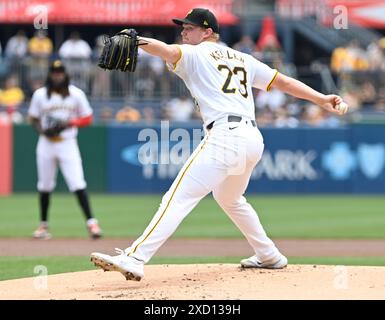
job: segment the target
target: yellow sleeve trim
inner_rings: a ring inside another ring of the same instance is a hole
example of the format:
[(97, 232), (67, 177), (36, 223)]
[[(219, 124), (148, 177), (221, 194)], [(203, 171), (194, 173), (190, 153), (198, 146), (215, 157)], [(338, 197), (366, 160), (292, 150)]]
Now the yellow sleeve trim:
[(272, 79), (269, 83), (266, 89), (266, 91), (270, 91), (271, 87), (271, 86), (276, 78), (278, 74), (278, 71), (276, 70), (275, 74)]
[(177, 47), (179, 51), (179, 57), (175, 63), (173, 65), (173, 70), (175, 70), (179, 61), (181, 60), (182, 56), (182, 51), (180, 47), (181, 46), (177, 46)]

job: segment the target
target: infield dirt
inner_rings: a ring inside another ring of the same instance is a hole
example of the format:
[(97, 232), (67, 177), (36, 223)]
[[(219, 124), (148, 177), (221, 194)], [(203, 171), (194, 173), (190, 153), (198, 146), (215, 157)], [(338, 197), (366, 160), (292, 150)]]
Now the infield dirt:
[(39, 278), (27, 278), (0, 282), (0, 299), (101, 299), (154, 300), (195, 299), (199, 300), (212, 299), (224, 300), (229, 299), (365, 299), (385, 299), (385, 267), (379, 267), (302, 265), (289, 265), (286, 269), (277, 270), (255, 269), (241, 269), (237, 264), (200, 264), (196, 265), (153, 265), (145, 266), (145, 277), (140, 282), (126, 281), (120, 273), (114, 272), (104, 272), (100, 270), (61, 274), (49, 276), (46, 280), (47, 287), (42, 286), (46, 283)]

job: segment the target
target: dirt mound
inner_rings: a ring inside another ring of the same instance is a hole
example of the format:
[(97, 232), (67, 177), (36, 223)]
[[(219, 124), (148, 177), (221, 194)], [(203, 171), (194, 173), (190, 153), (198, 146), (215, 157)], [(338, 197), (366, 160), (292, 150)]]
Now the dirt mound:
[(196, 299), (200, 300), (211, 299), (356, 299), (384, 299), (385, 286), (384, 267), (336, 266), (290, 265), (286, 269), (278, 270), (254, 269), (240, 269), (238, 265), (232, 264), (201, 264), (197, 265), (150, 265), (145, 267), (145, 277), (140, 282), (126, 281), (120, 273), (114, 272), (105, 273), (100, 270), (54, 275), (44, 278), (38, 277), (4, 281), (0, 282), (0, 299), (126, 299), (131, 300), (138, 299), (142, 300), (151, 299)]

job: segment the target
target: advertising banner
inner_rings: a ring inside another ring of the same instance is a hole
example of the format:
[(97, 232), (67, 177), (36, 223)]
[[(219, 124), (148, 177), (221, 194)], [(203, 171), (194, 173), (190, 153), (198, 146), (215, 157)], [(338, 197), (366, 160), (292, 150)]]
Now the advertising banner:
[[(354, 126), (338, 129), (315, 129), (311, 128), (295, 129), (260, 129), (264, 137), (265, 147), (263, 157), (253, 172), (247, 192), (268, 193), (385, 193), (385, 126)], [(118, 126), (108, 128), (107, 139), (107, 192), (165, 192), (192, 151), (199, 143), (204, 133), (200, 126), (169, 126), (168, 122), (162, 122), (162, 125), (150, 127), (132, 126)]]

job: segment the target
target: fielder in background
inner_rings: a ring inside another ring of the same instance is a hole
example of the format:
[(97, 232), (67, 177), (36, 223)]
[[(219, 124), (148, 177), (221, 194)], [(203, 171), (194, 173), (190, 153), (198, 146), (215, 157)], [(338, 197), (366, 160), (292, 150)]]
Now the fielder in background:
[(120, 254), (115, 256), (99, 253), (91, 253), (91, 259), (97, 266), (109, 271), (119, 271), (129, 280), (140, 280), (144, 275), (144, 266), (203, 197), (212, 192), (214, 199), (243, 233), (254, 251), (254, 255), (241, 261), (241, 267), (278, 269), (286, 267), (288, 260), (278, 249), (267, 235), (254, 209), (243, 196), (247, 187), (252, 171), (261, 158), (264, 147), (263, 138), (255, 121), (255, 108), (252, 87), (267, 91), (271, 88), (276, 88), (288, 94), (308, 100), (333, 113), (342, 114), (346, 111), (337, 106), (343, 102), (338, 95), (325, 95), (314, 90), (301, 82), (282, 74), (248, 55), (219, 44), (219, 26), (213, 13), (206, 9), (197, 8), (190, 11), (184, 19), (172, 19), (175, 23), (182, 26), (183, 45), (170, 45), (154, 39), (140, 38), (139, 43), (145, 51), (166, 61), (170, 69), (183, 79), (195, 100), (203, 119), (206, 135), (182, 168), (169, 190), (165, 195), (157, 212), (144, 232), (131, 246), (124, 250), (117, 250)]
[(98, 222), (93, 216), (87, 194), (81, 158), (77, 142), (78, 127), (84, 127), (92, 124), (92, 110), (85, 94), (81, 89), (69, 84), (69, 77), (61, 60), (55, 60), (50, 67), (45, 86), (36, 90), (32, 97), (28, 113), (32, 125), (40, 135), (36, 148), (38, 181), (37, 186), (39, 193), (40, 215), (40, 225), (33, 235), (37, 239), (51, 239), (48, 226), (48, 212), (51, 192), (55, 189), (58, 165), (64, 177), (69, 190), (75, 194), (86, 219), (88, 231), (91, 238), (96, 239), (102, 235)]

